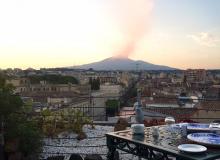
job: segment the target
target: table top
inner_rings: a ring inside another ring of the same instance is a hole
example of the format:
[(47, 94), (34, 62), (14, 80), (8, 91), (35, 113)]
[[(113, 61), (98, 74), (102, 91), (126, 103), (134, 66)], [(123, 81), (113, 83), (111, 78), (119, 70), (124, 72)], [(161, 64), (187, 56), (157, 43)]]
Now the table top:
[(198, 154), (186, 153), (180, 152), (177, 147), (181, 144), (185, 144), (194, 143), (190, 141), (185, 137), (183, 137), (182, 138), (180, 129), (174, 129), (170, 130), (169, 126), (164, 125), (162, 126), (157, 126), (159, 130), (159, 136), (158, 138), (154, 138), (152, 134), (153, 128), (154, 127), (146, 127), (144, 131), (146, 133), (143, 135), (134, 135), (131, 130), (123, 130), (123, 131), (107, 133), (106, 136), (111, 136), (131, 142), (137, 144), (139, 144), (147, 146), (153, 148), (162, 152), (168, 153), (172, 155), (187, 159), (204, 160), (219, 158), (220, 156), (220, 148), (211, 148), (207, 147), (208, 149), (206, 152)]

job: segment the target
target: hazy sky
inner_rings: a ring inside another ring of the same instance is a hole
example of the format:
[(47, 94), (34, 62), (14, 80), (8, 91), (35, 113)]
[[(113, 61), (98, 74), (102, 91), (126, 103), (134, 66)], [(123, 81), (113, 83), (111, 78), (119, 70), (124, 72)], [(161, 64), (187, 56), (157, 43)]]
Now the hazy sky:
[(101, 60), (110, 56), (118, 56), (144, 60), (151, 63), (186, 69), (187, 68), (220, 68), (220, 0), (0, 0), (0, 68), (6, 68), (13, 67), (24, 68), (31, 67), (35, 68), (72, 66)]

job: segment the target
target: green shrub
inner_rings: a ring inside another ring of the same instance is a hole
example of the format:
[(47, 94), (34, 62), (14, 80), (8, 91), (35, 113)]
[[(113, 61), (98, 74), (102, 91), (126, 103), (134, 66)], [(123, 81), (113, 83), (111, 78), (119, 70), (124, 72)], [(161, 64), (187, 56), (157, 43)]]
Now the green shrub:
[(39, 128), (37, 127), (37, 123), (33, 120), (32, 120), (26, 115), (25, 110), (26, 109), (23, 105), (23, 103), (21, 99), (18, 95), (13, 94), (13, 86), (9, 85), (8, 86), (5, 82), (4, 76), (0, 75), (0, 117), (1, 125), (3, 122), (4, 126), (4, 135), (2, 134), (0, 135), (4, 137), (5, 141), (5, 150), (6, 152), (14, 149), (14, 152), (21, 152), (22, 154), (23, 155), (27, 157), (31, 155), (35, 155), (36, 158), (37, 156), (40, 150), (41, 152), (42, 143), (42, 139)]
[(115, 115), (118, 111), (119, 105), (119, 101), (117, 100), (107, 100), (106, 103), (106, 114), (109, 116), (115, 116)]
[(82, 133), (83, 131), (83, 126), (86, 124), (90, 125), (93, 127), (94, 127), (91, 119), (83, 114), (84, 113), (79, 110), (71, 109), (67, 109), (69, 110), (66, 112), (65, 111), (51, 112), (48, 110), (43, 111), (42, 114), (43, 118), (42, 127), (43, 132), (45, 135), (53, 137), (62, 132), (67, 131), (74, 132), (78, 134)]

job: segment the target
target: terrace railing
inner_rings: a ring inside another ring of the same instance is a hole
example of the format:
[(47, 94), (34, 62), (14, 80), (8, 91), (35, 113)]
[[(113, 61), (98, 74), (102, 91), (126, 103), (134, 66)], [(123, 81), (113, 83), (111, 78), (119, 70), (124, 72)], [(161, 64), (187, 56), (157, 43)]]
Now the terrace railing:
[[(162, 107), (148, 108), (144, 106), (143, 107), (146, 119), (145, 124), (147, 126), (158, 125), (163, 124), (164, 118), (167, 116), (173, 116), (177, 122), (203, 122), (207, 123), (220, 120), (220, 99), (208, 99), (200, 98), (196, 104), (195, 104), (193, 108), (185, 108), (181, 106), (177, 108), (169, 107)], [(69, 156), (73, 153), (77, 153), (83, 156), (87, 154), (97, 154), (101, 155), (104, 160), (107, 155), (107, 149), (105, 135), (102, 136), (94, 137), (87, 137), (87, 139), (92, 140), (103, 139), (103, 143), (99, 145), (80, 145), (77, 143), (73, 145), (69, 145), (56, 143), (56, 145), (48, 143), (45, 143), (44, 148), (56, 148), (57, 152), (47, 151), (40, 153), (45, 156), (62, 155)], [(105, 111), (106, 107), (99, 107), (92, 106), (88, 107), (93, 110), (92, 111), (84, 114), (83, 116), (87, 116), (92, 118), (95, 123), (105, 125), (114, 125), (115, 121), (111, 123), (105, 120), (109, 119), (109, 118)], [(115, 115), (118, 117), (128, 118), (128, 121), (132, 122), (133, 116), (134, 118), (134, 113), (131, 113), (132, 109), (123, 109), (123, 112), (119, 112)], [(52, 141), (73, 141), (77, 138), (51, 138), (45, 137), (45, 139)], [(80, 148), (88, 149), (92, 151), (87, 153), (78, 151), (79, 147)], [(98, 115), (94, 114), (96, 109), (103, 109), (104, 112)], [(128, 156), (124, 159), (129, 159), (129, 154), (121, 151), (119, 154)], [(166, 98), (176, 103), (178, 100), (177, 98)], [(74, 108), (84, 111), (85, 108), (79, 107)], [(157, 97), (155, 99), (159, 98), (164, 100), (166, 97)], [(94, 120), (99, 120), (100, 117), (102, 117), (103, 121), (96, 121)], [(91, 97), (94, 98), (107, 98), (105, 97)], [(130, 159), (134, 158), (130, 154)], [(96, 152), (101, 149), (100, 153)], [(147, 97), (142, 97), (143, 99)], [(134, 106), (130, 106), (131, 108)]]

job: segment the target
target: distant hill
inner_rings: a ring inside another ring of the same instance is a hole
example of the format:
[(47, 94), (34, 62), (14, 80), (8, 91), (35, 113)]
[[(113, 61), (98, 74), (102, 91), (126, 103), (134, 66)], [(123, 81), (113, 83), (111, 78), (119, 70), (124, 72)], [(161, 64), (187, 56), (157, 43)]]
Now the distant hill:
[(159, 65), (152, 64), (144, 61), (138, 60), (137, 61), (129, 59), (130, 58), (123, 58), (111, 57), (109, 58), (108, 58), (98, 62), (91, 63), (78, 66), (76, 66), (73, 68), (86, 69), (92, 68), (95, 70), (136, 70), (137, 68), (140, 70), (176, 70), (176, 68), (172, 68), (167, 66)]

